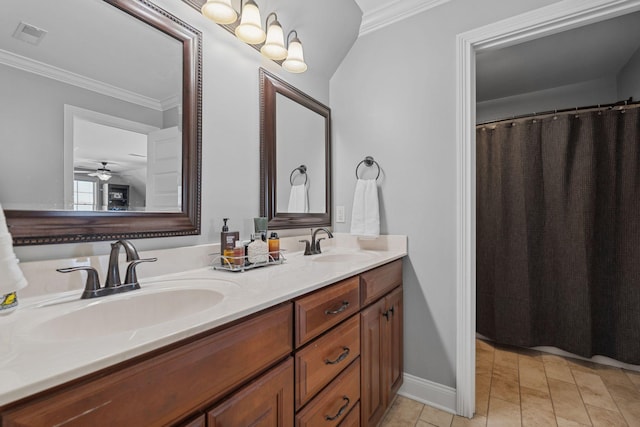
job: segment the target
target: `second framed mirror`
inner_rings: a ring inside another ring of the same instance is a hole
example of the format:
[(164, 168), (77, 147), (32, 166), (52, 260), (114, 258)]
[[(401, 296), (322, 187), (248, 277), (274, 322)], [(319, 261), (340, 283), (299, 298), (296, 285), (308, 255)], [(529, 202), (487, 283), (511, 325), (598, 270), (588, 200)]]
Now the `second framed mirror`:
[(260, 153), (261, 215), (268, 217), (268, 228), (273, 229), (331, 226), (331, 109), (265, 70), (260, 68), (260, 94), (261, 134)]

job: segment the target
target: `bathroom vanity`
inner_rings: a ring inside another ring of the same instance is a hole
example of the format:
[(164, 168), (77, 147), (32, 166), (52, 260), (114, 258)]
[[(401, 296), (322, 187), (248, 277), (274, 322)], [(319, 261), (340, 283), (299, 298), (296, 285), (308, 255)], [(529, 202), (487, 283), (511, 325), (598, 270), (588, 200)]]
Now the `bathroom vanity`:
[[(370, 250), (329, 248), (322, 255), (291, 254), (284, 265), (235, 274), (202, 270), (171, 276), (164, 286), (176, 284), (201, 289), (216, 287), (224, 297), (211, 308), (190, 316), (190, 322), (179, 320), (165, 322), (163, 338), (152, 338), (151, 327), (121, 333), (130, 346), (101, 359), (99, 355), (99, 337), (86, 337), (86, 349), (81, 341), (64, 337), (72, 349), (55, 354), (41, 353), (40, 364), (52, 363), (48, 378), (3, 391), (0, 412), (1, 426), (98, 425), (124, 425), (233, 426), (256, 425), (283, 426), (377, 426), (402, 382), (402, 258), (406, 253), (406, 240), (402, 249)], [(59, 359), (72, 352), (84, 352), (68, 362), (64, 372), (55, 374), (54, 366), (63, 366)], [(11, 343), (32, 350), (36, 339), (24, 337)], [(110, 325), (94, 324), (96, 334)], [(233, 282), (233, 286), (216, 282), (219, 277)], [(28, 367), (27, 362), (14, 362), (14, 366)], [(14, 338), (24, 334), (17, 325)], [(160, 280), (140, 290), (153, 289)], [(8, 369), (12, 362), (6, 362), (0, 371)], [(113, 335), (104, 337), (104, 341), (116, 340)], [(55, 348), (49, 341), (42, 349)], [(25, 313), (38, 308), (22, 308)], [(35, 371), (47, 369), (33, 365)], [(166, 333), (176, 324), (174, 333)]]

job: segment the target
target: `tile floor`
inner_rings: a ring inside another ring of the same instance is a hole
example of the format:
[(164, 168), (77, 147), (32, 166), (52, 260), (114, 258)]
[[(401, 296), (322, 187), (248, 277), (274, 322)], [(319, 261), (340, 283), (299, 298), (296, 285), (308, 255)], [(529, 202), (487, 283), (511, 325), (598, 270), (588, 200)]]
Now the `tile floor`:
[(471, 420), (456, 416), (398, 395), (380, 427), (415, 427), (508, 426), (537, 426), (546, 427), (593, 426), (614, 427), (619, 426), (640, 427), (640, 373), (529, 350), (498, 346), (477, 339), (476, 344), (476, 416)]

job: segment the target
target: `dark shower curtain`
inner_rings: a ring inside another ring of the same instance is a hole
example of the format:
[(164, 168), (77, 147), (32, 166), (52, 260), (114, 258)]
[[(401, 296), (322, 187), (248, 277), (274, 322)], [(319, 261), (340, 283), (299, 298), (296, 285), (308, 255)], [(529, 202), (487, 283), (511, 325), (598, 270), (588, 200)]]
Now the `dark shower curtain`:
[(500, 343), (526, 347), (553, 346), (583, 356), (604, 355), (630, 364), (640, 364), (640, 108), (575, 111), (538, 118), (528, 118), (477, 126), (477, 332)]

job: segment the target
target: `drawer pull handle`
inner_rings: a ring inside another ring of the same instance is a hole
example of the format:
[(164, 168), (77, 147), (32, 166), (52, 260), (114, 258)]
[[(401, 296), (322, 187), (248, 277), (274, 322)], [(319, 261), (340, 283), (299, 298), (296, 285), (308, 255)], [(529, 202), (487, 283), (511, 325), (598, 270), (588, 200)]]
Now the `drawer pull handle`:
[(338, 411), (336, 415), (335, 416), (331, 416), (325, 415), (325, 420), (329, 421), (333, 421), (340, 417), (343, 414), (350, 403), (350, 399), (346, 396), (343, 396), (343, 400), (347, 401), (346, 402)]
[(338, 357), (338, 358), (332, 361), (327, 359), (326, 361), (325, 359), (325, 364), (329, 365), (333, 365), (343, 361), (345, 359), (346, 359), (350, 352), (350, 349), (347, 347), (343, 347), (343, 351)]
[(341, 307), (335, 310), (325, 310), (325, 314), (328, 315), (333, 315), (338, 314), (342, 312), (347, 309), (349, 305), (349, 301), (343, 301)]

